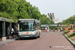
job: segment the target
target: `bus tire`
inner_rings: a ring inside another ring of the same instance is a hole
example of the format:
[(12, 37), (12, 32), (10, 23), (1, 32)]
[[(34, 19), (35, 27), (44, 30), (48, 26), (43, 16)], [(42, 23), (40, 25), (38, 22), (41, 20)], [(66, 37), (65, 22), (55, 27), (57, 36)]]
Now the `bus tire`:
[(40, 35), (37, 37), (40, 38)]
[(38, 37), (39, 39), (40, 37), (40, 32)]

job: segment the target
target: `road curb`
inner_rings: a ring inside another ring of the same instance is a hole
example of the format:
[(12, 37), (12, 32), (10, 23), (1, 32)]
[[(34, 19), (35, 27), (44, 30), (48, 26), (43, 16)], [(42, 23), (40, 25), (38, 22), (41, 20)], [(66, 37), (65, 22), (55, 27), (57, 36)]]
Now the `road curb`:
[(75, 49), (75, 42), (73, 41), (67, 36), (63, 33), (62, 33), (64, 36), (74, 47)]

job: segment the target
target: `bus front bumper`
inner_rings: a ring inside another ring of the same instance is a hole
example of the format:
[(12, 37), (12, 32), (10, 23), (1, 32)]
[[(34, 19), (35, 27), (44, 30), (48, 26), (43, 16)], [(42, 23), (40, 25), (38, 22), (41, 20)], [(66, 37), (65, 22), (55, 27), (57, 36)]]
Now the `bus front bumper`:
[(24, 38), (33, 37), (37, 37), (36, 34), (34, 35), (19, 35), (19, 38)]

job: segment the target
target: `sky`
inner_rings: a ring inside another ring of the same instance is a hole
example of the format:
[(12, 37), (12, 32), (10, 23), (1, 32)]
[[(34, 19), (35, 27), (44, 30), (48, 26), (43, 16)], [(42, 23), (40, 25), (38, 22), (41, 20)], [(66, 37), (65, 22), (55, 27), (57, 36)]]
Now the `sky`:
[(75, 15), (75, 0), (26, 0), (27, 2), (31, 2), (29, 3), (33, 6), (39, 7), (38, 8), (41, 13), (41, 14), (45, 14), (48, 15), (48, 13), (54, 13), (55, 18), (58, 18), (59, 19), (59, 23), (60, 22), (70, 17), (71, 16)]

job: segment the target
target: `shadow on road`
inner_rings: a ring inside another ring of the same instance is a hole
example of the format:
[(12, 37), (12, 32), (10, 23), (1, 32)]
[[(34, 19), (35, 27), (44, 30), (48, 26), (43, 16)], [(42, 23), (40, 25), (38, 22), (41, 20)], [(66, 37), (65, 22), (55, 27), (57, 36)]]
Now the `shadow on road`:
[(30, 38), (23, 38), (20, 39), (18, 38), (14, 40), (34, 40), (38, 38), (32, 38), (34, 37)]

